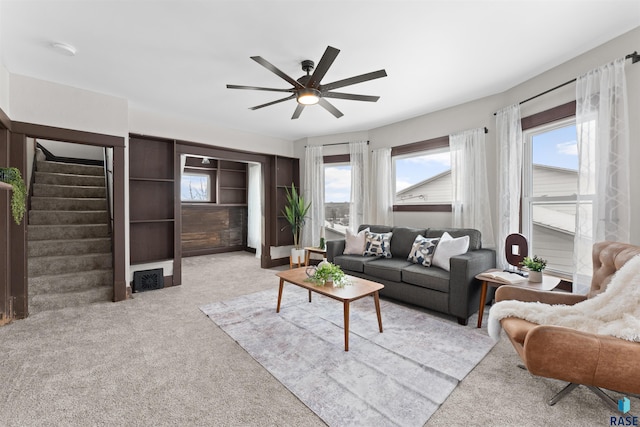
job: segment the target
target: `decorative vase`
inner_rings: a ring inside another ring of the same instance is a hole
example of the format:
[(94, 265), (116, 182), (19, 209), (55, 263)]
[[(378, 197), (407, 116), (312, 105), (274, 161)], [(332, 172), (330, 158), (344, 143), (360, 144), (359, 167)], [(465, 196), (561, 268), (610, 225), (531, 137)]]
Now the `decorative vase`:
[(323, 257), (322, 261), (320, 261), (319, 265), (318, 263), (318, 268), (319, 268), (324, 265), (326, 264), (330, 264), (327, 259)]
[(530, 282), (534, 282), (538, 283), (543, 281), (543, 272), (541, 271), (529, 271), (529, 278), (528, 278)]
[(291, 255), (292, 263), (294, 264), (303, 263), (305, 258), (305, 251), (304, 249), (300, 249), (292, 248), (291, 251)]

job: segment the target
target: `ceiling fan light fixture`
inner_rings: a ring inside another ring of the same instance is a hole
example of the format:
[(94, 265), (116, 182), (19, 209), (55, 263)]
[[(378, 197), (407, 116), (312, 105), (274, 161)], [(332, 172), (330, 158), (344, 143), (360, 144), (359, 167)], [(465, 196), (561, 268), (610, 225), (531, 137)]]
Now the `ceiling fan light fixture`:
[(297, 96), (297, 102), (302, 105), (314, 105), (318, 103), (320, 99), (321, 94), (318, 90), (311, 88), (306, 88), (298, 91)]

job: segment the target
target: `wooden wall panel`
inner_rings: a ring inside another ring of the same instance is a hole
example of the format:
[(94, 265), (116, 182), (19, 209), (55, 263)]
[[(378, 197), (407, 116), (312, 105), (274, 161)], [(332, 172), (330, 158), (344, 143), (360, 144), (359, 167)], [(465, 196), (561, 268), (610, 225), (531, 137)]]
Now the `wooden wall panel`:
[(243, 206), (218, 206), (210, 204), (182, 204), (182, 248), (183, 256), (189, 256), (239, 250), (246, 248), (247, 218), (247, 208)]

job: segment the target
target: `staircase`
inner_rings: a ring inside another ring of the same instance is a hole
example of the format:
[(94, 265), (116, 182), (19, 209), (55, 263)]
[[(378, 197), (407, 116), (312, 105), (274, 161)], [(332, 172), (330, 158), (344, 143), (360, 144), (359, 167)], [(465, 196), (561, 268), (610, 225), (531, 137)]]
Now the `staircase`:
[(87, 304), (100, 301), (111, 301), (113, 297), (112, 253), (104, 173), (104, 167), (46, 161), (37, 161), (34, 186), (29, 215), (28, 238), (28, 263), (29, 311), (32, 315), (37, 312)]

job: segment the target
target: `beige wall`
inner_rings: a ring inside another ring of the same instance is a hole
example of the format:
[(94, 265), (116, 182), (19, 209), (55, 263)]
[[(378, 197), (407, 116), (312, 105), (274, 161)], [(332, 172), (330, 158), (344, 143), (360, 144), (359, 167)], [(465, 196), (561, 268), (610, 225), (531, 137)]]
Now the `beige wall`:
[[(487, 127), (489, 132), (486, 136), (486, 159), (494, 230), (497, 230), (497, 151), (494, 112), (501, 108), (521, 101), (572, 79), (592, 69), (638, 50), (640, 31), (639, 27), (540, 75), (534, 77), (505, 92), (389, 125), (361, 132), (370, 140), (371, 149), (396, 146), (451, 134), (458, 131), (480, 127)], [(626, 70), (630, 121), (631, 159), (640, 159), (640, 120), (634, 119), (640, 117), (640, 64), (634, 65), (629, 61)], [(575, 83), (521, 105), (521, 112), (523, 117), (575, 100)], [(451, 214), (435, 213), (418, 213), (396, 212), (394, 216), (394, 224), (438, 227), (451, 225)], [(345, 140), (343, 135), (296, 141), (295, 153), (303, 158), (302, 146), (311, 143), (328, 143), (324, 141)], [(640, 212), (640, 186), (632, 186), (632, 212)], [(631, 227), (631, 243), (640, 244), (640, 222), (634, 221)], [(631, 168), (631, 182), (640, 182), (640, 168)], [(341, 153), (347, 153), (346, 148), (342, 147)]]

